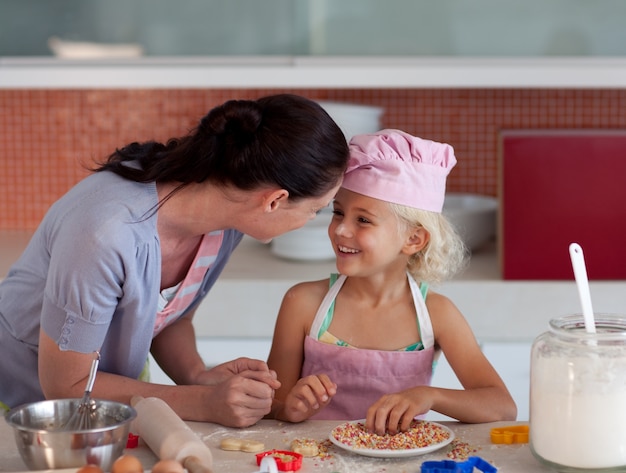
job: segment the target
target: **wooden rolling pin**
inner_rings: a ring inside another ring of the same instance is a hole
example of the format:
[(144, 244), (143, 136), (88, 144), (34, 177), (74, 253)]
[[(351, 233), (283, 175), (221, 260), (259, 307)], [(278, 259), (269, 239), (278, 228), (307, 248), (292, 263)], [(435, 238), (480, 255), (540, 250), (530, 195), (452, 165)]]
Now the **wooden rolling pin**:
[(145, 398), (138, 396), (131, 398), (131, 404), (137, 412), (137, 416), (134, 422), (134, 427), (139, 435), (160, 460), (175, 460), (179, 462), (191, 473), (212, 473), (212, 455), (210, 450), (206, 445), (172, 409), (161, 399), (154, 397)]

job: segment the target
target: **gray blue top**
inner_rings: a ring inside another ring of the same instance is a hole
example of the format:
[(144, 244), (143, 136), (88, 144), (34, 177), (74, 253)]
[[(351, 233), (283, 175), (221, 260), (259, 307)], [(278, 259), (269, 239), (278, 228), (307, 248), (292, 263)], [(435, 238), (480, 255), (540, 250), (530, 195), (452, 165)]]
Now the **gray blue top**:
[[(108, 171), (93, 174), (81, 181), (51, 207), (20, 258), (11, 268), (5, 280), (0, 283), (0, 400), (10, 407), (43, 399), (37, 372), (37, 354), (40, 328), (63, 349), (86, 353), (101, 350), (100, 370), (134, 378), (140, 376), (149, 352), (159, 300), (161, 265), (160, 241), (157, 231), (157, 193), (155, 183), (135, 183)], [(208, 271), (197, 295), (187, 311), (191, 310), (205, 297), (223, 269), (230, 255), (244, 235), (236, 230), (226, 230), (218, 256)]]

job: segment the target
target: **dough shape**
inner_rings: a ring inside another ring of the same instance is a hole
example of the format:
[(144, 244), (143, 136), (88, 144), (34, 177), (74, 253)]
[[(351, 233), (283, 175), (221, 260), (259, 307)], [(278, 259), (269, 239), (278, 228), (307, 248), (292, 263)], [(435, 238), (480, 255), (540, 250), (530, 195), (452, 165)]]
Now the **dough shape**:
[(261, 442), (252, 440), (244, 440), (242, 445), (241, 447), (241, 451), (251, 453), (255, 453), (263, 451), (265, 449), (265, 445)]
[(291, 450), (297, 453), (299, 453), (305, 457), (313, 457), (319, 455), (319, 449), (318, 442), (312, 439), (297, 439), (291, 442)]
[(220, 444), (220, 449), (228, 451), (240, 451), (243, 444), (243, 440), (236, 438), (229, 437), (223, 439)]
[(223, 439), (220, 443), (220, 449), (228, 451), (241, 451), (249, 453), (255, 453), (263, 451), (265, 449), (265, 445), (261, 442), (257, 441), (231, 437), (228, 437)]

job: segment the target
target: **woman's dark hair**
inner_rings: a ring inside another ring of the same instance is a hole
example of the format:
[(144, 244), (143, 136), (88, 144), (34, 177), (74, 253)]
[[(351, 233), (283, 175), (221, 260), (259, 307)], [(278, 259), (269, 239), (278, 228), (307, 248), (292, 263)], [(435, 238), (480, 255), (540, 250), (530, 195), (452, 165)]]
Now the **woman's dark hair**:
[(243, 190), (252, 190), (263, 185), (277, 186), (287, 190), (291, 200), (321, 196), (337, 184), (347, 166), (348, 150), (346, 140), (340, 128), (319, 104), (303, 97), (289, 94), (278, 94), (254, 100), (231, 100), (211, 110), (200, 122), (197, 128), (185, 137), (172, 139), (165, 144), (152, 141), (141, 143), (135, 142), (115, 151), (96, 171), (111, 171), (127, 179), (139, 182), (174, 182), (183, 187), (188, 184), (207, 181), (232, 185)]

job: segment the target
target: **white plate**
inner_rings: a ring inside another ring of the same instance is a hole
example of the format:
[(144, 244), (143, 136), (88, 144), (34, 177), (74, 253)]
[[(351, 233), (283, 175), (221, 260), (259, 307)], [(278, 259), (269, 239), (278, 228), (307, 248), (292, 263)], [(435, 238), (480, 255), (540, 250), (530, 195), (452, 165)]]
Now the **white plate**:
[(335, 438), (333, 434), (336, 428), (349, 424), (363, 424), (364, 420), (343, 423), (334, 428), (329, 435), (330, 441), (337, 446), (353, 453), (365, 456), (383, 458), (397, 458), (414, 456), (426, 454), (442, 448), (448, 445), (454, 440), (455, 436), (454, 432), (445, 426), (434, 422), (422, 421), (422, 422), (439, 427), (450, 435), (448, 438), (441, 442), (424, 447), (411, 449), (375, 449), (357, 448), (342, 442)]

